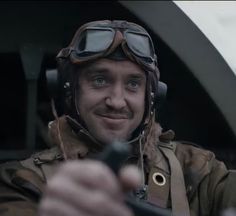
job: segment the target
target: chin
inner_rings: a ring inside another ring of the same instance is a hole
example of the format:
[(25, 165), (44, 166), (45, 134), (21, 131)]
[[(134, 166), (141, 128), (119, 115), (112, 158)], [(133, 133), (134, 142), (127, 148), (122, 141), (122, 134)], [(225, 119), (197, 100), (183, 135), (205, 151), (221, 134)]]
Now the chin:
[(106, 139), (105, 140), (103, 136), (103, 139), (100, 139), (98, 140), (106, 145), (113, 144), (111, 143), (118, 142), (125, 142), (128, 140), (123, 137), (119, 136), (112, 136), (111, 134), (107, 133), (107, 136), (110, 136), (108, 137), (110, 138), (106, 137), (108, 138)]

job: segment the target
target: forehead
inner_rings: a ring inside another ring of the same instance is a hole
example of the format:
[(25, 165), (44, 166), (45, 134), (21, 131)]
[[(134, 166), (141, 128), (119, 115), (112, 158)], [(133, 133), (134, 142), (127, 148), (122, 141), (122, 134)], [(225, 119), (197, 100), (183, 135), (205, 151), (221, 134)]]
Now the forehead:
[(146, 77), (145, 75), (145, 71), (137, 64), (129, 60), (118, 60), (120, 61), (103, 58), (101, 59), (99, 59), (91, 63), (84, 66), (80, 71), (81, 75), (87, 75), (95, 73), (104, 73), (128, 75), (140, 75), (138, 76)]

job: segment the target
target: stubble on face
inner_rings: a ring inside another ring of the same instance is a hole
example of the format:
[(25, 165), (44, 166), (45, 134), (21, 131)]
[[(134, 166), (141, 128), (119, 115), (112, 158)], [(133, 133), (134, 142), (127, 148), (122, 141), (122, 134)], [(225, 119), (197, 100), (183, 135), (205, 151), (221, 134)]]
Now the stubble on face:
[(126, 141), (131, 138), (133, 132), (139, 125), (142, 121), (145, 107), (145, 100), (146, 78), (142, 69), (138, 66), (130, 61), (122, 61), (118, 62), (113, 60), (101, 59), (92, 64), (80, 71), (78, 98), (78, 108), (81, 116), (90, 134), (102, 143), (107, 144), (117, 140), (122, 141)]

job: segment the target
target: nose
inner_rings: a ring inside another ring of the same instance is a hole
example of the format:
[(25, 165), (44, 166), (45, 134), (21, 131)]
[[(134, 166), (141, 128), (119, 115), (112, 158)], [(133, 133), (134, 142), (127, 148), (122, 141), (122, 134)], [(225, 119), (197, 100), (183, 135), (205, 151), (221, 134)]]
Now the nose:
[(108, 95), (106, 99), (106, 105), (113, 109), (119, 110), (125, 107), (126, 105), (125, 90), (122, 86), (122, 85), (117, 84), (119, 85), (113, 85), (109, 90)]

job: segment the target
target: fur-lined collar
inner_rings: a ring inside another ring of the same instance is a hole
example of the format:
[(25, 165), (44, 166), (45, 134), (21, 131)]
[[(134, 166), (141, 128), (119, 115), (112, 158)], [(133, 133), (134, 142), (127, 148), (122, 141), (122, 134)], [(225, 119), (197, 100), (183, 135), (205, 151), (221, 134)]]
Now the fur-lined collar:
[[(59, 146), (63, 153), (66, 159), (74, 159), (83, 158), (91, 154), (97, 153), (103, 150), (103, 146), (90, 135), (87, 130), (80, 126), (80, 130), (74, 131), (71, 126), (73, 122), (68, 123), (68, 121), (74, 121), (67, 116), (63, 116), (59, 118), (59, 119), (49, 123), (49, 134), (51, 138), (53, 144)], [(153, 118), (146, 130), (136, 138), (128, 142), (133, 148), (132, 156), (139, 158), (140, 156), (140, 152), (139, 145), (142, 144), (143, 154), (148, 160), (148, 164), (152, 163), (156, 160), (158, 148), (157, 149), (157, 144), (159, 141), (159, 137), (163, 136), (161, 126), (155, 122), (154, 118)]]

